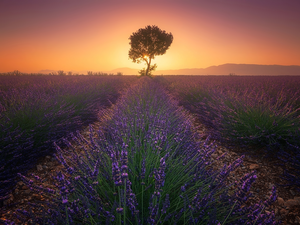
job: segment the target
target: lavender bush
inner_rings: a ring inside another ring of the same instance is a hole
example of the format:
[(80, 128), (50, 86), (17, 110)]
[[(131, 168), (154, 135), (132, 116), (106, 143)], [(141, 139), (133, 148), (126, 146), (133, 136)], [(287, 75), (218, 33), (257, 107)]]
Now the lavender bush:
[(73, 144), (65, 140), (68, 149), (62, 150), (56, 143), (57, 152), (56, 157), (65, 166), (65, 172), (58, 172), (56, 179), (56, 185), (59, 191), (52, 190), (34, 185), (34, 181), (20, 174), (22, 179), (31, 189), (49, 195), (53, 198), (53, 202), (48, 204), (46, 208), (32, 212), (20, 211), (19, 219), (31, 216), (33, 223), (46, 224), (223, 224), (276, 224), (273, 213), (264, 214), (263, 209), (277, 199), (275, 187), (269, 200), (250, 206), (241, 207), (247, 200), (250, 195), (249, 190), (256, 177), (254, 172), (247, 174), (236, 184), (237, 188), (233, 191), (228, 190), (231, 185), (225, 185), (225, 181), (230, 172), (242, 163), (243, 156), (230, 165), (224, 165), (223, 169), (219, 171), (208, 170), (208, 166), (212, 163), (210, 156), (214, 151), (214, 144), (198, 142), (199, 138), (192, 124), (192, 119), (183, 108), (178, 107), (176, 101), (162, 89), (159, 84), (147, 77), (143, 77), (129, 89), (111, 110), (104, 111), (101, 116), (103, 125), (98, 131), (94, 131), (90, 125), (90, 136), (89, 141), (79, 134), (73, 135)]
[(192, 112), (196, 114), (198, 119), (209, 129), (212, 136), (216, 139), (226, 144), (235, 144), (255, 147), (267, 151), (267, 153), (274, 155), (274, 151), (283, 162), (294, 165), (294, 171), (285, 171), (285, 179), (289, 181), (289, 185), (296, 186), (300, 191), (300, 157), (299, 153), (300, 139), (300, 123), (299, 119), (300, 115), (300, 95), (299, 93), (300, 77), (230, 77), (218, 76), (178, 77), (165, 77), (162, 82), (179, 98), (181, 103)]
[(187, 82), (179, 81), (175, 87), (173, 83), (173, 90), (178, 93), (183, 104), (190, 109), (198, 114), (201, 121), (214, 130), (214, 134), (219, 138), (228, 138), (232, 141), (237, 141), (250, 144), (265, 146), (283, 146), (287, 144), (299, 145), (299, 139), (295, 138), (299, 133), (299, 122), (300, 96), (299, 91), (295, 83), (300, 81), (295, 78), (280, 78), (256, 77), (212, 77), (207, 80), (204, 78), (198, 77)]
[(0, 169), (0, 207), (3, 205), (3, 201), (9, 197), (9, 193), (13, 190), (16, 182), (15, 178), (18, 172), (23, 172), (31, 168), (36, 164), (37, 158), (54, 152), (53, 141), (61, 143), (60, 139), (69, 133), (89, 124), (97, 119), (97, 113), (100, 109), (108, 106), (115, 101), (119, 94), (119, 90), (131, 81), (135, 79), (134, 77), (105, 77), (83, 76), (70, 76), (66, 77), (58, 76), (0, 76), (0, 83)]

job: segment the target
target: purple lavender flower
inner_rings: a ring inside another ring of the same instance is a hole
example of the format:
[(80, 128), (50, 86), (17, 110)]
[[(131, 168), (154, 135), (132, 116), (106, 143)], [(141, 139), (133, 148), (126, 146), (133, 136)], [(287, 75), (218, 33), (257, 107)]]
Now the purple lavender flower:
[(118, 163), (117, 162), (113, 162), (112, 165), (112, 174), (115, 185), (118, 186), (122, 185), (122, 183), (120, 171), (118, 165)]
[(155, 186), (155, 190), (157, 190), (157, 195), (160, 195), (158, 194), (160, 189), (164, 186), (165, 178), (165, 169), (166, 167), (165, 160), (166, 159), (162, 158), (160, 160), (160, 165), (158, 170), (156, 169), (154, 169)]
[(145, 167), (145, 163), (146, 157), (144, 156), (142, 161), (141, 174), (141, 179), (144, 179), (145, 177), (146, 168)]
[(54, 154), (54, 155), (59, 162), (64, 166), (70, 175), (72, 175), (74, 171), (74, 169), (67, 164), (62, 154), (61, 153), (62, 151), (58, 145), (54, 142), (55, 148), (57, 149), (58, 153), (59, 154)]
[(166, 214), (167, 209), (170, 207), (170, 203), (169, 194), (166, 194), (166, 196), (165, 200), (163, 204), (163, 206), (161, 210), (162, 214)]

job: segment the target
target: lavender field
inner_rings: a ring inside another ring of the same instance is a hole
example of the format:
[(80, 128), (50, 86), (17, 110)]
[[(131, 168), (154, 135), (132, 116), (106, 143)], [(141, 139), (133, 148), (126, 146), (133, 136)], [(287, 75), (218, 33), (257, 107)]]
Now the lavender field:
[[(286, 171), (285, 179), (300, 189), (300, 168), (299, 91), (300, 77), (244, 77), (158, 76), (153, 78), (128, 76), (63, 76), (23, 76), (19, 77), (0, 77), (0, 125), (1, 167), (0, 174), (2, 206), (14, 188), (16, 179), (20, 179), (33, 191), (49, 197), (54, 200), (46, 205), (42, 204), (33, 212), (21, 210), (15, 215), (21, 225), (30, 218), (32, 224), (215, 224), (278, 224), (274, 213), (265, 210), (276, 201), (276, 186), (272, 187), (272, 192), (267, 200), (245, 207), (244, 203), (252, 196), (248, 193), (252, 184), (257, 178), (255, 171), (245, 174), (242, 179), (230, 184), (225, 182), (230, 173), (242, 164), (244, 156), (216, 171), (208, 169), (213, 162), (211, 155), (215, 152), (215, 144), (207, 140), (203, 141), (195, 126), (195, 118), (207, 127), (209, 137), (225, 145), (253, 146), (258, 149), (277, 154), (283, 160), (289, 159), (294, 166), (295, 171)], [(53, 153), (65, 169), (57, 173), (55, 180), (56, 189), (41, 187), (35, 183), (43, 180), (38, 177), (31, 178), (25, 172), (35, 164), (37, 158)], [(100, 119), (103, 126), (95, 131), (90, 125), (90, 135), (87, 140), (77, 130)], [(1, 220), (5, 224), (16, 224), (12, 221)], [(82, 154), (75, 150), (75, 145), (80, 147)]]
[(137, 79), (135, 77), (103, 76), (0, 76), (0, 166), (0, 206), (3, 206), (4, 201), (9, 198), (9, 194), (13, 191), (15, 183), (15, 178), (18, 172), (24, 172), (35, 165), (37, 158), (54, 152), (53, 141), (59, 142), (62, 137), (66, 137), (70, 132), (74, 132), (84, 126), (96, 120), (98, 111), (109, 106), (114, 103), (120, 94), (121, 90)]
[(166, 86), (179, 100), (184, 106), (192, 112), (196, 113), (201, 122), (211, 129), (211, 133), (215, 138), (239, 142), (240, 143), (267, 146), (274, 149), (286, 146), (297, 148), (300, 144), (299, 135), (300, 84), (300, 76), (293, 77), (247, 76), (240, 77), (236, 76), (164, 76)]
[(231, 146), (235, 146), (252, 147), (251, 151), (258, 149), (272, 155), (276, 155), (284, 162), (293, 165), (293, 170), (285, 171), (285, 175), (283, 179), (289, 182), (288, 186), (293, 186), (300, 191), (300, 112), (300, 76), (294, 76), (188, 76), (165, 76), (161, 81), (170, 92), (175, 95), (181, 104), (192, 113), (205, 125), (208, 130), (209, 135), (223, 144)]

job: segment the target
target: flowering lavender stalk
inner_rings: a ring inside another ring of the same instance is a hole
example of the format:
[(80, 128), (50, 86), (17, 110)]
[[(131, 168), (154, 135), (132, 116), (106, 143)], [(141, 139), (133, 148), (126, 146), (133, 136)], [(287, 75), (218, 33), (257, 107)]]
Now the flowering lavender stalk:
[[(122, 97), (105, 116), (102, 121), (105, 126), (101, 127), (101, 138), (84, 139), (77, 138), (79, 144), (86, 145), (85, 151), (74, 160), (70, 159), (74, 172), (68, 176), (57, 176), (59, 195), (56, 202), (57, 206), (52, 208), (51, 214), (47, 214), (46, 219), (55, 224), (75, 221), (79, 224), (157, 224), (161, 223), (172, 224), (183, 224), (192, 221), (198, 224), (219, 223), (215, 221), (224, 221), (227, 217), (227, 224), (234, 224), (247, 219), (248, 215), (243, 213), (239, 208), (240, 204), (232, 208), (232, 202), (238, 198), (234, 194), (229, 193), (224, 183), (219, 183), (222, 179), (221, 172), (212, 172), (207, 170), (209, 156), (214, 150), (214, 146), (197, 141), (192, 119), (183, 108), (178, 108), (178, 102), (154, 81), (146, 77), (141, 79), (125, 92)], [(239, 165), (239, 160), (228, 168), (223, 170), (224, 174), (234, 169)], [(245, 180), (244, 190), (248, 188), (251, 178)], [(99, 167), (96, 178), (92, 178), (95, 167)], [(255, 216), (249, 208), (247, 212), (251, 215)], [(245, 200), (242, 195), (241, 201)], [(96, 179), (98, 183), (94, 183)]]
[(120, 95), (119, 91), (127, 86), (131, 82), (138, 78), (131, 76), (124, 77), (102, 76), (49, 76), (45, 75), (41, 76), (28, 76), (24, 73), (22, 77), (9, 76), (0, 76), (1, 89), (0, 94), (0, 144), (1, 148), (0, 155), (0, 207), (2, 207), (5, 199), (7, 199), (17, 181), (17, 173), (24, 173), (35, 166), (38, 158), (51, 154), (56, 150), (52, 143), (55, 142), (61, 146), (65, 144), (61, 137), (67, 138), (70, 132), (74, 132), (79, 129), (97, 120), (98, 112), (100, 108), (105, 108), (115, 102), (116, 98)]
[(119, 168), (119, 166), (114, 154), (111, 155), (112, 161), (112, 174), (115, 185), (118, 186), (122, 185), (123, 183), (121, 179), (121, 172)]

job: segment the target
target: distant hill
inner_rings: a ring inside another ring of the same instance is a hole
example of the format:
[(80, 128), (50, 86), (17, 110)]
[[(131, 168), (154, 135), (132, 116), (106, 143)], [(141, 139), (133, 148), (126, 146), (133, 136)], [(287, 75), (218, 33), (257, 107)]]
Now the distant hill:
[[(293, 65), (289, 66), (277, 65), (269, 65), (247, 64), (222, 64), (224, 65), (212, 66), (205, 68), (177, 69), (179, 70), (158, 70), (154, 72), (154, 75), (162, 75), (160, 74), (167, 75), (227, 75), (231, 74), (240, 75), (300, 75), (300, 66)], [(115, 70), (111, 71), (112, 73), (121, 72), (125, 75), (133, 75), (138, 74), (138, 70), (129, 68), (120, 68)]]
[(48, 74), (53, 72), (57, 72), (55, 70), (51, 70), (47, 69), (45, 70), (41, 70), (37, 72), (39, 73)]
[[(240, 75), (300, 75), (300, 66), (294, 65), (289, 66), (277, 65), (269, 65), (247, 64), (231, 64), (227, 63), (229, 64), (224, 64), (216, 66), (212, 66), (205, 68), (177, 69), (179, 70), (158, 70), (154, 72), (154, 75), (162, 75), (160, 74), (167, 75), (227, 75), (231, 74)], [(115, 73), (120, 72), (126, 75), (138, 75), (139, 69), (135, 69), (124, 67), (125, 68), (120, 68), (109, 71), (102, 71), (105, 73), (112, 73), (117, 74)], [(40, 73), (47, 73), (54, 72), (54, 70), (41, 70)], [(87, 74), (87, 71), (71, 71), (74, 73)], [(92, 72), (97, 72), (96, 70)]]
[(158, 74), (171, 75), (227, 75), (231, 74), (240, 75), (300, 75), (300, 66), (293, 66), (271, 65), (267, 65), (247, 64), (225, 64), (217, 66), (212, 66), (205, 68), (182, 69), (176, 70), (163, 70), (157, 71), (153, 74), (160, 75)]

